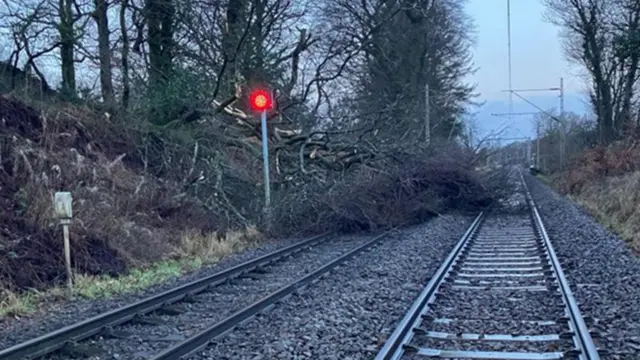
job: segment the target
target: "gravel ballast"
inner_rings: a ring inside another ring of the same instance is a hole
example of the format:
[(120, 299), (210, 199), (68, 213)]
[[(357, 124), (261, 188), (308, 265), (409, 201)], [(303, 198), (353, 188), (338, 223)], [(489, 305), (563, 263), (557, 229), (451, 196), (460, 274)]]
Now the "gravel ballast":
[(419, 226), (403, 230), (391, 236), (369, 251), (347, 262), (317, 282), (307, 287), (221, 338), (199, 353), (194, 359), (369, 359), (374, 356), (422, 289), (472, 221), (472, 217), (446, 215)]
[(599, 348), (609, 352), (601, 354), (601, 359), (640, 360), (640, 259), (616, 236), (599, 225), (594, 218), (577, 205), (562, 197), (540, 181), (527, 174), (526, 178), (533, 198), (537, 205), (552, 243), (571, 287), (573, 293), (579, 303), (583, 316), (591, 316), (597, 319), (593, 329), (598, 330), (603, 338), (598, 341)]
[[(121, 335), (115, 337), (97, 337), (86, 343), (101, 350), (98, 356), (93, 356), (94, 360), (115, 359), (145, 359), (158, 353), (176, 343), (194, 335), (208, 326), (219, 322), (239, 310), (261, 299), (368, 241), (371, 237), (343, 237), (321, 243), (283, 260), (264, 267), (194, 296), (187, 302), (182, 302), (173, 307), (180, 311), (168, 314), (155, 314), (148, 318), (155, 323), (127, 323), (114, 329)], [(43, 358), (43, 360), (60, 360), (67, 359), (69, 355), (61, 353)]]
[[(411, 345), (430, 349), (496, 352), (550, 352), (571, 350), (573, 346), (572, 339), (555, 339), (551, 337), (569, 331), (568, 323), (559, 321), (551, 326), (547, 325), (565, 315), (565, 309), (560, 292), (548, 288), (556, 283), (553, 277), (538, 270), (529, 270), (540, 268), (546, 263), (543, 249), (518, 250), (518, 255), (513, 255), (514, 250), (510, 250), (500, 245), (488, 246), (492, 241), (511, 242), (515, 239), (533, 244), (535, 240), (533, 228), (530, 217), (527, 213), (516, 216), (488, 215), (476, 238), (471, 242), (468, 253), (459, 258), (459, 271), (450, 274), (449, 285), (441, 287), (435, 300), (426, 312), (427, 316), (420, 326), (422, 330), (433, 331), (445, 328), (446, 337), (442, 334), (417, 332), (411, 341)], [(547, 335), (546, 341), (531, 341), (524, 339), (509, 341), (496, 338), (489, 340), (483, 336), (518, 336), (528, 332), (538, 336)], [(470, 334), (483, 338), (478, 340), (462, 339), (465, 328), (469, 328), (470, 320), (474, 320), (474, 331)], [(530, 266), (503, 265), (511, 263), (527, 257), (532, 258)], [(480, 262), (487, 264), (501, 261), (501, 265), (474, 265), (474, 258), (497, 259)], [(545, 291), (526, 291), (524, 287), (544, 287)], [(437, 324), (443, 319), (450, 319), (449, 324)], [(479, 273), (468, 269), (485, 269)], [(460, 289), (460, 285), (473, 287)], [(407, 355), (407, 359), (418, 358)], [(473, 275), (483, 275), (479, 279)]]
[[(419, 226), (395, 232), (375, 247), (350, 260), (319, 280), (220, 338), (194, 356), (193, 359), (340, 359), (349, 360), (373, 358), (432, 275), (473, 220), (470, 216), (445, 215)], [(554, 247), (583, 315), (595, 318), (593, 328), (603, 339), (596, 339), (603, 360), (640, 360), (640, 261), (619, 238), (607, 231), (583, 210), (529, 175), (524, 174)], [(135, 359), (149, 355), (180, 340), (174, 336), (178, 332), (187, 336), (213, 321), (310, 272), (323, 264), (366, 241), (367, 237), (345, 237), (332, 244), (274, 266), (278, 271), (257, 272), (254, 284), (251, 278), (225, 285), (226, 289), (205, 294), (202, 302), (191, 305), (199, 313), (229, 305), (226, 310), (212, 313), (205, 318), (189, 318), (189, 314), (179, 316), (187, 319), (176, 326), (158, 327), (150, 333), (138, 325), (130, 325), (127, 330), (150, 337), (137, 336), (126, 339), (98, 339), (99, 345), (108, 348), (107, 354), (93, 359)], [(286, 241), (268, 245), (233, 256), (216, 266), (158, 286), (141, 293), (100, 301), (76, 301), (27, 319), (0, 322), (0, 349), (186, 282), (211, 274), (292, 243)], [(433, 308), (437, 317), (458, 318), (457, 313), (449, 312), (459, 302), (465, 303), (470, 319), (476, 309), (473, 302), (491, 303), (495, 306), (489, 317), (504, 316), (503, 321), (441, 323), (434, 331), (471, 331), (479, 333), (503, 333), (505, 324), (515, 315), (532, 315), (529, 320), (543, 320), (537, 313), (502, 313), (509, 303), (519, 302), (525, 307), (543, 309), (542, 305), (555, 314), (554, 301), (532, 294), (523, 298), (460, 292), (460, 298), (451, 298)], [(563, 329), (551, 324), (533, 324), (523, 332), (540, 333), (555, 333)], [(547, 351), (553, 350), (535, 347), (530, 350)], [(433, 344), (430, 339), (422, 345)], [(247, 290), (253, 295), (243, 296)]]

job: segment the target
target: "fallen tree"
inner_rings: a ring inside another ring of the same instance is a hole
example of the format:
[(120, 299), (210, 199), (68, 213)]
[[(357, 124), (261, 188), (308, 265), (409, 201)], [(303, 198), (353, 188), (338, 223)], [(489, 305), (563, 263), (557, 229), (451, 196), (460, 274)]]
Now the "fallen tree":
[[(262, 193), (263, 179), (259, 136), (247, 130), (256, 123), (251, 117), (229, 106), (216, 116), (204, 116), (198, 121), (168, 128), (127, 122), (89, 108), (69, 105), (29, 105), (4, 95), (0, 99), (1, 135), (0, 200), (3, 206), (0, 215), (3, 231), (0, 247), (0, 284), (7, 289), (39, 288), (65, 279), (58, 225), (52, 218), (51, 199), (55, 191), (72, 191), (74, 199), (73, 266), (78, 273), (113, 275), (158, 260), (180, 256), (181, 237), (185, 232), (216, 233), (219, 240), (229, 231), (261, 223), (263, 203)], [(374, 147), (369, 128), (346, 132), (318, 131), (306, 134), (294, 127), (282, 127), (272, 116), (270, 141), (273, 189), (273, 224), (270, 235), (276, 237), (330, 230), (354, 231), (380, 228), (418, 222), (452, 209), (475, 209), (489, 205), (497, 194), (482, 175), (474, 171), (475, 153), (455, 144), (435, 146), (416, 152), (408, 152), (395, 147)]]

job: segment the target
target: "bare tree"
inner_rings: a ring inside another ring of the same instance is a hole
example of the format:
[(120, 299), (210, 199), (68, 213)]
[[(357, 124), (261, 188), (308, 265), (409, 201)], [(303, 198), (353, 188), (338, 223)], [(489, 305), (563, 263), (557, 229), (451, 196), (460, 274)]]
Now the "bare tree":
[(129, 49), (130, 45), (127, 26), (126, 16), (129, 0), (122, 0), (120, 5), (119, 18), (120, 30), (122, 38), (121, 64), (122, 80), (122, 96), (121, 103), (123, 108), (126, 109), (129, 107), (130, 90), (129, 65)]
[(60, 55), (62, 75), (62, 88), (65, 95), (70, 97), (74, 97), (76, 92), (75, 55), (75, 45), (76, 43), (74, 27), (75, 23), (74, 18), (77, 15), (74, 13), (73, 0), (59, 0), (58, 4), (59, 20), (58, 26), (60, 34)]
[(547, 17), (549, 21), (561, 27), (565, 51), (569, 59), (584, 66), (591, 78), (591, 102), (598, 119), (599, 139), (601, 143), (606, 144), (622, 134), (626, 126), (632, 123), (632, 110), (635, 86), (638, 80), (638, 66), (640, 58), (639, 40), (637, 36), (640, 26), (640, 3), (633, 0), (616, 0), (612, 1), (598, 0), (544, 0), (547, 10)]
[(363, 46), (357, 58), (352, 63), (348, 72), (355, 95), (352, 99), (358, 110), (373, 109), (385, 115), (375, 119), (376, 135), (388, 143), (414, 145), (424, 141), (421, 137), (425, 114), (425, 91), (427, 84), (430, 89), (432, 131), (438, 136), (446, 138), (451, 134), (460, 135), (460, 129), (454, 130), (461, 122), (456, 120), (462, 115), (473, 94), (473, 86), (464, 83), (464, 77), (473, 71), (469, 51), (473, 43), (469, 35), (472, 24), (464, 12), (464, 1), (451, 0), (443, 1), (401, 1), (395, 2), (377, 1), (358, 3), (342, 0), (331, 0), (326, 6), (327, 21), (340, 30), (344, 39), (354, 36)]

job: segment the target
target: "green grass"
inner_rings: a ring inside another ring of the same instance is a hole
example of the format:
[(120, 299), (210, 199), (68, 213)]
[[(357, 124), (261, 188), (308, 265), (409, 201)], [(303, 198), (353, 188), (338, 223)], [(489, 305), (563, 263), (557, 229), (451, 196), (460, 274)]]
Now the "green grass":
[[(165, 261), (160, 262), (143, 269), (133, 269), (128, 273), (118, 277), (102, 276), (74, 275), (73, 298), (92, 299), (108, 298), (116, 295), (139, 291), (164, 282), (200, 268), (207, 263), (197, 257), (188, 259)], [(66, 300), (66, 287), (57, 286), (41, 292), (33, 290), (19, 294), (20, 295), (4, 291), (0, 299), (0, 317), (13, 316), (20, 316), (34, 312), (44, 303)]]
[(141, 290), (177, 277), (183, 274), (197, 269), (201, 267), (203, 263), (199, 258), (180, 261), (167, 261), (156, 264), (146, 269), (134, 269), (129, 273), (123, 276), (117, 278), (105, 276), (78, 276), (75, 280), (76, 291), (74, 293), (78, 296), (89, 299), (110, 297), (117, 294), (126, 293)]

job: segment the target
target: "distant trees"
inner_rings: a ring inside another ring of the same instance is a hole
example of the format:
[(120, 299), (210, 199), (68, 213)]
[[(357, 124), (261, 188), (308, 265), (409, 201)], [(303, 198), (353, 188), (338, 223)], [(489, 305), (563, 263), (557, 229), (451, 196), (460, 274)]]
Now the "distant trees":
[(636, 128), (640, 125), (638, 87), (640, 52), (640, 3), (636, 0), (543, 0), (547, 8), (547, 17), (549, 21), (561, 27), (566, 55), (573, 62), (581, 65), (587, 73), (591, 84), (590, 98), (598, 123), (598, 138), (600, 143), (607, 144), (631, 129)]
[(473, 41), (470, 35), (474, 25), (464, 10), (465, 0), (431, 0), (371, 1), (358, 3), (346, 0), (327, 0), (324, 9), (326, 20), (333, 28), (343, 29), (340, 33), (357, 38), (361, 45), (361, 50), (347, 73), (353, 91), (351, 107), (354, 111), (379, 114), (370, 120), (380, 136), (391, 142), (400, 140), (404, 145), (424, 142), (425, 106), (425, 87), (429, 87), (431, 131), (435, 137), (454, 137), (461, 134), (461, 117), (465, 112), (465, 107), (473, 98), (474, 87), (464, 82), (463, 78), (474, 71), (470, 52)]
[[(10, 33), (13, 50), (8, 62), (35, 74), (43, 81), (55, 82), (44, 66), (57, 62), (61, 95), (68, 99), (99, 95), (104, 105), (114, 110), (145, 111), (151, 121), (165, 123), (210, 106), (213, 99), (219, 104), (241, 106), (242, 90), (256, 83), (268, 83), (277, 89), (279, 113), (295, 114), (300, 123), (321, 117), (334, 118), (333, 127), (368, 126), (369, 133), (387, 141), (418, 142), (424, 125), (425, 85), (430, 87), (432, 130), (435, 137), (451, 138), (461, 134), (461, 117), (473, 96), (474, 87), (464, 82), (464, 77), (474, 71), (470, 56), (472, 22), (465, 12), (465, 0), (375, 0), (364, 2), (341, 0), (312, 1), (270, 0), (222, 0), (218, 1), (144, 0), (3, 0), (0, 10), (0, 26)], [(346, 113), (362, 115), (343, 117)]]

